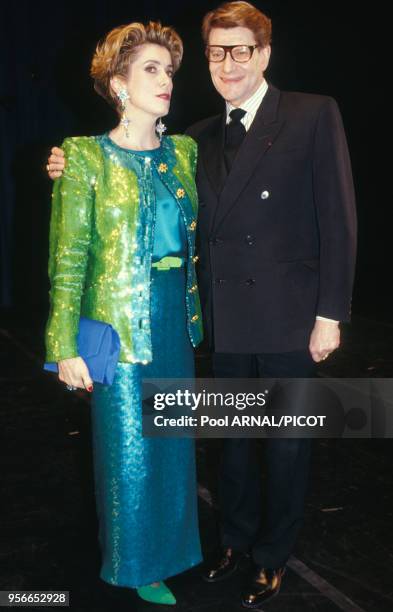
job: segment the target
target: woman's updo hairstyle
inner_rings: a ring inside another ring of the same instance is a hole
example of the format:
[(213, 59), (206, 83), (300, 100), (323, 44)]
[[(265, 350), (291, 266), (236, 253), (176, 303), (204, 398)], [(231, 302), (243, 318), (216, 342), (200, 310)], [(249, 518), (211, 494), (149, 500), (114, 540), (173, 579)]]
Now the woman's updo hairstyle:
[(150, 22), (146, 25), (137, 22), (118, 27), (110, 31), (103, 40), (98, 43), (91, 64), (90, 74), (94, 81), (94, 89), (112, 106), (119, 110), (119, 101), (110, 84), (111, 79), (117, 75), (127, 77), (129, 67), (142, 45), (146, 43), (156, 44), (165, 47), (169, 52), (171, 56), (174, 72), (179, 68), (183, 53), (183, 45), (180, 37), (175, 30), (170, 27), (164, 27), (158, 22)]

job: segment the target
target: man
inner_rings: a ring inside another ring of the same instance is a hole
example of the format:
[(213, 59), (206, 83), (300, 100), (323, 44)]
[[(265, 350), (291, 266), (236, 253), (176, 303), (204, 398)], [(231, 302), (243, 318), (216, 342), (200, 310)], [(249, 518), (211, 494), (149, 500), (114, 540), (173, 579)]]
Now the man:
[[(270, 59), (271, 23), (266, 16), (247, 2), (228, 2), (205, 16), (202, 30), (213, 84), (226, 103), (225, 113), (194, 124), (186, 132), (198, 141), (199, 149), (197, 180), (200, 201), (199, 218), (200, 253), (199, 284), (203, 307), (205, 328), (213, 350), (213, 364), (215, 377), (306, 377), (314, 375), (315, 363), (324, 359), (340, 345), (339, 321), (349, 321), (355, 257), (355, 206), (350, 164), (340, 113), (334, 100), (328, 97), (280, 91), (265, 81), (264, 74)], [(293, 549), (303, 518), (310, 454), (309, 439), (266, 439), (267, 491), (263, 524), (259, 474), (253, 439), (225, 439), (220, 479), (222, 552), (216, 565), (206, 572), (205, 578), (209, 583), (225, 579), (236, 571), (243, 556), (251, 553), (255, 566), (242, 596), (243, 607), (256, 608), (279, 592), (286, 562)], [(56, 163), (63, 160), (51, 157), (49, 161), (56, 177)]]
[[(336, 103), (331, 98), (279, 91), (263, 79), (270, 55), (271, 24), (268, 18), (247, 2), (228, 2), (205, 16), (202, 29), (213, 84), (226, 103), (226, 112), (193, 125), (187, 133), (197, 140), (199, 153), (198, 173), (200, 254), (199, 283), (207, 334), (214, 348), (213, 362), (215, 377), (306, 377), (313, 375), (314, 363), (324, 359), (339, 346), (339, 321), (349, 321), (355, 252), (355, 207), (349, 157), (340, 116)], [(281, 439), (266, 440), (267, 477), (266, 520), (261, 525), (260, 477), (254, 455), (254, 440), (231, 439), (225, 440), (221, 476), (221, 531), (224, 550), (219, 562), (204, 577), (211, 583), (226, 578), (236, 570), (242, 554), (250, 551), (257, 567), (242, 597), (244, 607), (257, 607), (278, 592), (285, 564), (293, 548), (302, 521), (310, 451), (309, 440)]]

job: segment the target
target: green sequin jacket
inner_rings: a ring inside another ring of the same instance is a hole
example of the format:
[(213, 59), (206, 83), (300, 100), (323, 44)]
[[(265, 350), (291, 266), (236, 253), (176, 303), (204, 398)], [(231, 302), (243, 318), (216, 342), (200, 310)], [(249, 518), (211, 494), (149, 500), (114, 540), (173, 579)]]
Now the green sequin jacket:
[(80, 315), (108, 322), (118, 331), (121, 342), (120, 361), (148, 363), (152, 358), (150, 321), (149, 317), (151, 260), (153, 249), (155, 214), (155, 198), (153, 186), (153, 164), (179, 205), (185, 224), (187, 236), (187, 279), (185, 296), (189, 337), (194, 347), (202, 340), (201, 311), (196, 282), (194, 250), (197, 209), (197, 195), (194, 181), (197, 151), (196, 143), (189, 136), (168, 136), (163, 138), (159, 155), (150, 157), (139, 156), (114, 144), (106, 135), (101, 136), (67, 138), (62, 145), (66, 158), (66, 167), (62, 177), (54, 182), (49, 245), (50, 312), (46, 330), (46, 361), (58, 361), (78, 355), (76, 340)]

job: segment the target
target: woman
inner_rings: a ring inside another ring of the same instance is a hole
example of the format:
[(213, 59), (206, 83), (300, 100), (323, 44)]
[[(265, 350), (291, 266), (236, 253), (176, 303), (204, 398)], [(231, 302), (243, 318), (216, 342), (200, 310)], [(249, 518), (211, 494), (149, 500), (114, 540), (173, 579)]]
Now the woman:
[[(136, 588), (143, 599), (159, 603), (176, 603), (174, 596), (162, 581), (201, 562), (197, 517), (194, 447), (191, 439), (142, 438), (141, 410), (141, 378), (190, 378), (194, 374), (193, 348), (202, 338), (200, 307), (196, 284), (194, 248), (197, 206), (195, 183), (196, 145), (191, 138), (184, 136), (161, 137), (164, 128), (160, 119), (169, 112), (173, 75), (181, 63), (182, 42), (174, 30), (152, 22), (146, 26), (136, 23), (114, 29), (96, 49), (91, 68), (96, 90), (119, 112), (120, 122), (111, 132), (98, 136), (66, 139), (62, 145), (67, 161), (65, 173), (54, 185), (50, 238), (51, 309), (46, 331), (47, 361), (58, 361), (60, 379), (69, 386), (93, 390), (92, 423), (96, 496), (102, 558), (101, 579), (114, 585)], [(120, 360), (112, 386), (93, 385), (86, 365), (77, 352), (76, 337), (80, 315), (112, 324), (119, 334), (121, 343)]]

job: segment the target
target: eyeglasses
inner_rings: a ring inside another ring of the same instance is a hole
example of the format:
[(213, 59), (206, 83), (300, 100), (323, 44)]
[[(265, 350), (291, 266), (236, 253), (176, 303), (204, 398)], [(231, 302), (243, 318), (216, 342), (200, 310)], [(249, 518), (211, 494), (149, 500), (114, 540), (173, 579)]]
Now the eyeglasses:
[(219, 62), (224, 61), (228, 52), (229, 52), (232, 59), (236, 62), (242, 63), (246, 62), (250, 60), (254, 51), (260, 45), (229, 45), (225, 46), (211, 45), (207, 45), (205, 52), (207, 58), (209, 62)]

